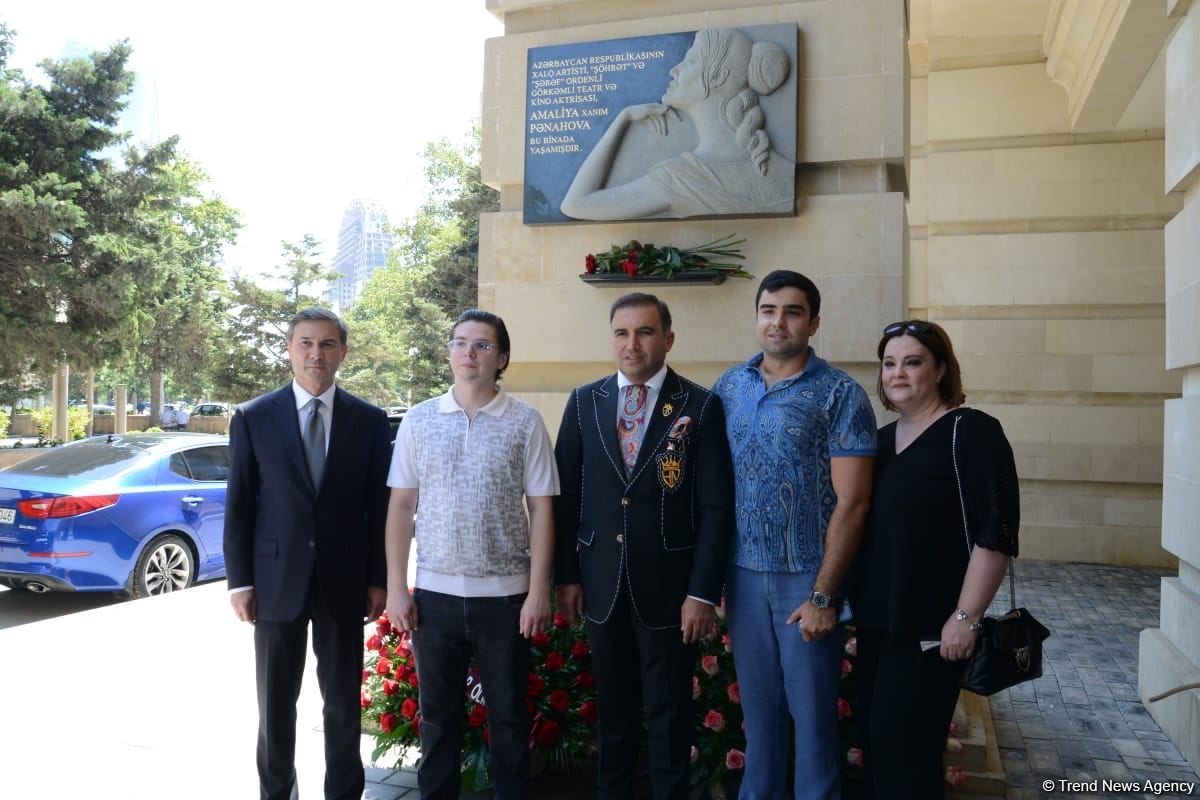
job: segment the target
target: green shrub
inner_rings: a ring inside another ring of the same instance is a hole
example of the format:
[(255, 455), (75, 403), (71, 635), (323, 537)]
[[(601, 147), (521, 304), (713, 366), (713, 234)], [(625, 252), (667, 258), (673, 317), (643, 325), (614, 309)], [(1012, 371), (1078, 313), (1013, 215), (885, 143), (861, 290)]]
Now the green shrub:
[[(73, 407), (68, 409), (68, 441), (85, 438), (89, 420), (86, 407)], [(47, 406), (31, 412), (40, 441), (50, 441), (53, 424), (53, 407)]]
[(10, 418), (8, 412), (0, 410), (0, 437), (6, 437), (8, 433), (10, 422)]

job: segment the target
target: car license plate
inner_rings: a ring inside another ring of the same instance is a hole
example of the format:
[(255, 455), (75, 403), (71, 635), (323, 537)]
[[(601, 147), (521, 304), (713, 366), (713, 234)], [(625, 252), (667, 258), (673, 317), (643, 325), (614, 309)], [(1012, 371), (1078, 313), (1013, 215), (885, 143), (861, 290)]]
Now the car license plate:
[(15, 509), (7, 508), (0, 508), (0, 523), (11, 524), (15, 521)]

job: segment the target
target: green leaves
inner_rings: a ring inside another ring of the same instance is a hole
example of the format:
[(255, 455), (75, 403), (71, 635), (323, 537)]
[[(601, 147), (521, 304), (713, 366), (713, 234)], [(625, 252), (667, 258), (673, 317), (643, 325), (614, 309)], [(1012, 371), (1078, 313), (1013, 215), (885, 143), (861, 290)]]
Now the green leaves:
[[(631, 276), (664, 276), (670, 280), (683, 273), (705, 270), (716, 271), (728, 276), (747, 278), (753, 277), (737, 263), (731, 263), (729, 259), (740, 261), (746, 258), (736, 246), (745, 243), (746, 239), (731, 234), (708, 243), (688, 248), (662, 246), (631, 240), (623, 245), (613, 245), (608, 252), (587, 255), (585, 259), (585, 272), (590, 273), (624, 273)], [(713, 259), (726, 259), (721, 262)]]

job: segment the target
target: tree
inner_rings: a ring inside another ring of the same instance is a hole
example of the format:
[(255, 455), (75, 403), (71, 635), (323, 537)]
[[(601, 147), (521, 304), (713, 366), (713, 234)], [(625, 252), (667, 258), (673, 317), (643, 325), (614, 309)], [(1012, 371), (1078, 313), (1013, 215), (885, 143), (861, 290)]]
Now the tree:
[(211, 292), (221, 248), (231, 240), (237, 223), (233, 210), (202, 192), (203, 172), (177, 154), (177, 138), (151, 146), (127, 148), (118, 159), (111, 155), (128, 136), (116, 127), (135, 76), (125, 68), (131, 50), (125, 41), (84, 58), (40, 62), (48, 78), (47, 87), (37, 86), (6, 64), (12, 49), (12, 32), (0, 23), (0, 278), (5, 288), (0, 297), (0, 380), (29, 384), (29, 374), (48, 372), (64, 356), (68, 362), (166, 368), (187, 362), (186, 342), (199, 328), (213, 328)]
[(398, 229), (400, 243), (390, 256), (388, 267), (376, 271), (348, 315), (355, 340), (361, 331), (368, 346), (360, 361), (353, 346), (343, 368), (348, 388), (353, 381), (384, 376), (407, 403), (417, 402), (445, 391), (448, 384), (446, 345), (453, 320), (463, 311), (478, 304), (479, 214), (499, 209), (498, 193), (482, 183), (479, 164), (479, 132), (476, 128), (465, 143), (457, 146), (445, 139), (429, 143), (423, 152), (429, 189), (427, 199), (413, 218)]
[[(226, 398), (247, 399), (285, 383), (291, 373), (286, 347), (287, 325), (296, 312), (305, 307), (322, 304), (318, 296), (308, 293), (313, 285), (324, 284), (336, 277), (337, 273), (326, 269), (318, 260), (320, 243), (310, 235), (305, 235), (298, 243), (282, 242), (282, 254), (286, 260), (278, 273), (262, 273), (258, 282), (236, 275), (231, 282), (229, 302), (232, 308), (221, 342), (223, 353), (211, 372), (213, 382)], [(270, 288), (273, 283), (282, 288)]]

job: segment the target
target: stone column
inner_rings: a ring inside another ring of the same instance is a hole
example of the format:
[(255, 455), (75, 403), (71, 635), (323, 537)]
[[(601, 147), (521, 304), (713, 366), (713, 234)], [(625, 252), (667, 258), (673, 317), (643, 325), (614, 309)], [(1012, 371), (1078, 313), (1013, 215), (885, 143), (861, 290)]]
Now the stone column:
[(87, 414), (88, 418), (87, 423), (87, 433), (89, 437), (93, 434), (94, 420), (95, 377), (95, 367), (89, 367), (87, 371), (87, 387), (86, 392)]
[(1184, 193), (1183, 209), (1167, 224), (1165, 241), (1166, 341), (1166, 366), (1183, 375), (1182, 397), (1165, 403), (1162, 546), (1179, 558), (1178, 576), (1162, 579), (1160, 626), (1141, 633), (1138, 671), (1139, 693), (1157, 722), (1195, 769), (1200, 769), (1200, 692), (1193, 688), (1152, 703), (1149, 698), (1200, 680), (1200, 540), (1196, 524), (1200, 516), (1200, 364), (1200, 194), (1200, 4), (1190, 0), (1170, 0), (1170, 12), (1183, 18), (1168, 47), (1166, 65), (1166, 192)]
[(66, 412), (67, 404), (67, 381), (66, 374), (68, 369), (65, 364), (60, 364), (59, 368), (52, 374), (51, 387), (51, 406), (53, 410), (49, 438), (66, 442), (67, 434)]
[(127, 392), (125, 384), (117, 384), (115, 387), (115, 409), (114, 432), (120, 434), (126, 433), (127, 427)]

